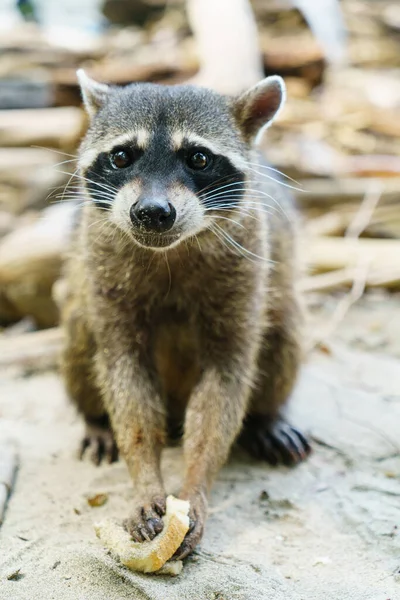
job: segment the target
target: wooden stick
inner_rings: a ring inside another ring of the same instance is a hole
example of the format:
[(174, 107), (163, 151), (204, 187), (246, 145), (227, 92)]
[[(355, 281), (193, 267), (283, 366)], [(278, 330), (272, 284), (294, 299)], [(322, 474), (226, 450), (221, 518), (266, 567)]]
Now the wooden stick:
[(15, 448), (13, 444), (5, 442), (0, 444), (0, 526), (4, 519), (4, 516), (7, 502), (12, 490), (18, 465), (18, 456)]
[(0, 340), (0, 369), (8, 367), (15, 367), (31, 371), (37, 371), (56, 368), (58, 365), (58, 361), (63, 339), (63, 331), (59, 326), (54, 328), (23, 334), (14, 337), (10, 336), (3, 336)]
[(30, 224), (21, 227), (3, 238), (0, 243), (0, 316), (4, 321), (8, 314), (2, 314), (2, 309), (12, 309), (22, 318), (27, 315), (32, 316), (39, 327), (50, 327), (56, 324), (58, 317), (58, 311), (51, 296), (52, 285), (59, 278), (62, 262), (62, 257), (68, 246), (77, 204), (64, 202), (53, 206), (42, 212), (41, 218)]
[(307, 260), (311, 270), (317, 273), (331, 271), (337, 269), (353, 268), (358, 264), (362, 263), (364, 258), (368, 259), (372, 270), (376, 272), (385, 268), (387, 269), (396, 270), (400, 269), (400, 240), (384, 239), (371, 239), (367, 238), (355, 239), (336, 237), (312, 237), (307, 240), (307, 245), (305, 249)]
[(0, 110), (0, 137), (2, 146), (31, 146), (35, 145), (58, 148), (68, 151), (75, 148), (83, 132), (85, 120), (83, 111), (76, 107), (63, 107), (59, 108), (39, 109), (9, 110)]
[[(329, 323), (324, 329), (322, 335), (310, 339), (309, 351), (325, 339), (331, 336), (345, 317), (351, 306), (357, 302), (362, 296), (365, 290), (371, 263), (371, 257), (363, 254), (358, 258), (352, 287), (349, 293), (338, 303)], [(358, 241), (359, 236), (367, 226), (379, 201), (381, 194), (381, 187), (375, 184), (366, 193), (358, 211), (349, 226), (346, 232), (346, 241)]]
[(372, 181), (369, 186), (363, 201), (358, 211), (352, 220), (345, 233), (345, 237), (357, 239), (366, 228), (370, 222), (374, 212), (382, 196), (383, 186), (381, 182), (377, 181)]
[[(365, 190), (369, 188), (374, 179), (370, 178), (342, 178), (340, 179), (306, 179), (301, 181), (302, 186), (304, 191), (297, 195), (297, 203), (302, 207), (318, 206), (321, 208), (331, 205), (347, 203), (351, 201), (356, 202), (362, 201), (365, 195)], [(390, 202), (397, 203), (400, 195), (400, 178), (388, 178), (383, 181), (378, 179), (377, 181), (382, 181), (382, 201), (386, 204)]]
[[(307, 292), (328, 292), (338, 288), (351, 286), (354, 281), (356, 272), (355, 269), (351, 269), (345, 268), (304, 278), (300, 285), (302, 291)], [(366, 281), (366, 287), (400, 288), (400, 264), (396, 267), (372, 269), (369, 270)]]
[(198, 48), (200, 60), (200, 71), (191, 82), (203, 86), (210, 87), (221, 93), (236, 94), (253, 85), (263, 78), (263, 68), (256, 24), (253, 12), (248, 0), (192, 0), (187, 0), (187, 10), (190, 24), (193, 31)]
[[(340, 236), (344, 235), (359, 208), (355, 203), (348, 203), (336, 206), (333, 211), (325, 212), (321, 215), (315, 216), (309, 216), (305, 224), (304, 228), (306, 236)], [(396, 204), (378, 205), (364, 230), (371, 233), (371, 237), (397, 238), (400, 237), (400, 212)], [(381, 232), (382, 235), (374, 235), (374, 231)], [(315, 211), (311, 210), (311, 215)]]
[(308, 344), (306, 344), (306, 352), (309, 352), (323, 341), (331, 336), (345, 317), (350, 308), (363, 296), (366, 286), (369, 267), (368, 261), (366, 263), (360, 266), (355, 272), (353, 284), (350, 292), (343, 297), (337, 305), (326, 327), (317, 336), (311, 337)]

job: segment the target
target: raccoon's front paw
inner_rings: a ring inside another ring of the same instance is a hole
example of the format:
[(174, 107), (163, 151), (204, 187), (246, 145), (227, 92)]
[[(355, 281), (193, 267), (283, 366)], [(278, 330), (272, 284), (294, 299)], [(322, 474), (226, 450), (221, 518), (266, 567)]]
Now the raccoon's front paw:
[(208, 504), (205, 494), (200, 492), (190, 496), (184, 495), (183, 494), (182, 499), (188, 499), (190, 503), (189, 516), (189, 530), (180, 546), (174, 555), (174, 560), (181, 560), (191, 553), (200, 541), (203, 535), (205, 524), (207, 518)]
[(85, 434), (79, 449), (79, 458), (82, 460), (84, 456), (87, 456), (97, 467), (103, 460), (109, 464), (118, 460), (118, 451), (110, 425), (107, 416), (96, 418), (86, 419), (86, 425)]
[(165, 495), (159, 495), (151, 498), (149, 502), (141, 504), (134, 510), (132, 516), (126, 519), (123, 523), (124, 528), (128, 531), (134, 541), (138, 542), (151, 541), (156, 535), (162, 531), (164, 526), (162, 518), (166, 510), (166, 499)]

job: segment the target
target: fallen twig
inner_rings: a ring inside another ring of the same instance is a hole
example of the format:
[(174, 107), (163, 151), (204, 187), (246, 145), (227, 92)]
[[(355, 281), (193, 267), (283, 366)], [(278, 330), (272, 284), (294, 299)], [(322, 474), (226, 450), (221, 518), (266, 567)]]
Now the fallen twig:
[(311, 338), (306, 346), (306, 352), (309, 352), (333, 334), (346, 315), (352, 305), (356, 303), (364, 294), (369, 268), (369, 263), (367, 262), (364, 264), (359, 266), (355, 273), (352, 287), (349, 293), (344, 296), (337, 305), (326, 328), (321, 333), (316, 336)]
[(10, 443), (2, 443), (0, 446), (0, 526), (4, 519), (4, 516), (7, 502), (12, 490), (18, 465), (18, 456), (14, 445)]
[(350, 224), (345, 233), (345, 237), (349, 238), (358, 239), (361, 234), (367, 227), (379, 202), (382, 195), (383, 187), (379, 181), (372, 181), (361, 204), (359, 209)]
[[(309, 351), (332, 335), (342, 321), (353, 304), (355, 304), (363, 295), (365, 290), (369, 272), (371, 267), (371, 257), (367, 254), (365, 255), (359, 254), (357, 264), (354, 270), (354, 277), (352, 286), (350, 292), (338, 303), (329, 323), (320, 335), (310, 339), (309, 347), (305, 349)], [(376, 184), (368, 190), (360, 207), (348, 228), (346, 232), (346, 238), (355, 241), (368, 225), (381, 196), (381, 188)]]
[(23, 334), (13, 337), (7, 337), (0, 340), (0, 369), (8, 367), (17, 367), (26, 370), (33, 370), (37, 371), (56, 368), (58, 364), (58, 358), (61, 348), (63, 333), (60, 327), (55, 327), (50, 329)]

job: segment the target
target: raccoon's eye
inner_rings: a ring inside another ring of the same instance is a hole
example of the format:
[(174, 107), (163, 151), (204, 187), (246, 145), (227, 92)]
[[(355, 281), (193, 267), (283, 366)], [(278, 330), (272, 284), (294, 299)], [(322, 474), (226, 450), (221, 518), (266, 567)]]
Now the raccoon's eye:
[(201, 151), (196, 151), (188, 156), (187, 161), (188, 166), (192, 169), (199, 170), (204, 170), (208, 166), (210, 162), (210, 158), (205, 152)]
[(133, 162), (133, 158), (132, 154), (128, 151), (123, 149), (120, 149), (115, 151), (110, 154), (110, 161), (114, 169), (123, 169), (129, 167)]

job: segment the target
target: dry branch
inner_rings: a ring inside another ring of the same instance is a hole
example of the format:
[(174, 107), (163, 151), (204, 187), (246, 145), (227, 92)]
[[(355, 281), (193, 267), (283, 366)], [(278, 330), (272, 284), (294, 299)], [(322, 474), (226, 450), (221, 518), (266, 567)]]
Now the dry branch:
[(75, 209), (74, 205), (65, 203), (51, 207), (34, 223), (22, 227), (4, 237), (0, 243), (0, 319), (8, 321), (9, 314), (1, 314), (2, 303), (16, 313), (21, 318), (27, 315), (33, 317), (38, 326), (43, 327), (53, 326), (58, 321), (58, 311), (51, 295), (52, 286), (60, 274), (63, 255), (67, 247)]
[(349, 225), (345, 233), (345, 238), (356, 239), (361, 235), (368, 225), (381, 198), (383, 185), (376, 181), (372, 181), (370, 185), (367, 189), (367, 191), (363, 201), (357, 212)]
[(0, 444), (0, 525), (2, 524), (6, 507), (7, 501), (11, 493), (18, 464), (18, 458), (17, 453), (13, 444), (4, 442)]
[(0, 111), (0, 146), (40, 146), (57, 148), (68, 151), (75, 148), (83, 132), (85, 122), (83, 112), (77, 107), (63, 107), (44, 109), (6, 110)]
[(246, 0), (187, 0), (187, 7), (190, 24), (194, 34), (200, 58), (200, 71), (192, 82), (201, 85), (210, 87), (222, 93), (235, 94), (240, 92), (254, 84), (263, 77), (262, 61), (258, 41), (257, 28), (250, 3)]
[[(355, 265), (353, 283), (350, 292), (337, 305), (335, 310), (328, 324), (323, 328), (323, 332), (318, 337), (310, 338), (309, 351), (325, 339), (332, 335), (351, 307), (354, 304), (361, 298), (365, 290), (371, 265), (371, 258), (367, 255), (361, 255), (356, 266)], [(357, 241), (360, 235), (368, 224), (379, 201), (381, 196), (381, 187), (375, 183), (367, 192), (357, 212), (351, 222), (345, 234), (345, 241)]]
[(330, 337), (336, 330), (339, 325), (343, 320), (351, 307), (354, 304), (361, 298), (364, 293), (367, 281), (369, 266), (367, 262), (354, 270), (354, 275), (353, 284), (349, 293), (345, 295), (337, 305), (328, 323), (323, 327), (322, 332), (319, 332), (317, 336), (312, 336), (309, 341), (306, 351), (310, 351), (323, 341)]
[(15, 215), (20, 214), (28, 209), (44, 208), (49, 203), (47, 199), (50, 191), (66, 183), (69, 178), (59, 171), (66, 171), (65, 166), (56, 166), (61, 162), (70, 158), (61, 153), (39, 148), (28, 148), (2, 147), (0, 151), (0, 208)]
[[(346, 268), (303, 278), (300, 288), (305, 292), (329, 292), (339, 288), (351, 286), (355, 280), (356, 272), (355, 268)], [(365, 283), (366, 288), (371, 287), (400, 288), (400, 266), (388, 268), (384, 267), (376, 269), (369, 268)]]
[(307, 239), (307, 243), (305, 249), (309, 266), (313, 272), (324, 272), (339, 269), (352, 268), (365, 260), (369, 261), (371, 269), (377, 272), (390, 269), (394, 271), (400, 270), (400, 240), (374, 239), (354, 239), (335, 237), (316, 237)]
[(0, 369), (14, 367), (28, 371), (39, 371), (56, 368), (58, 365), (58, 358), (61, 348), (63, 337), (63, 333), (59, 326), (45, 330), (39, 331), (12, 336), (3, 336), (0, 340)]
[[(370, 178), (345, 178), (341, 179), (306, 179), (302, 180), (303, 191), (297, 196), (297, 203), (303, 208), (315, 206), (326, 209), (326, 207), (351, 202), (359, 202), (363, 200), (366, 190), (370, 189), (371, 183), (374, 181)], [(386, 178), (382, 183), (381, 202), (386, 204), (391, 203), (398, 203), (400, 196), (400, 178)]]

